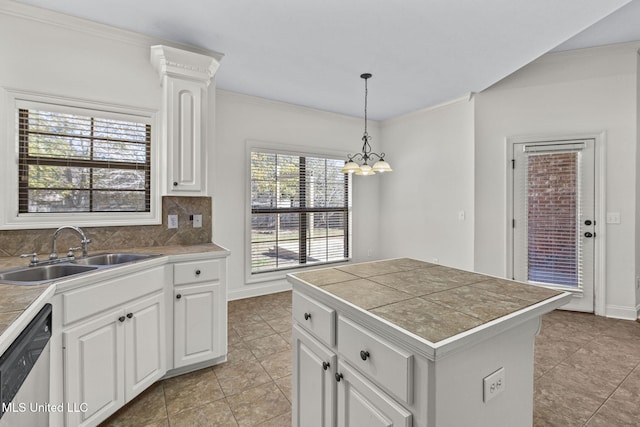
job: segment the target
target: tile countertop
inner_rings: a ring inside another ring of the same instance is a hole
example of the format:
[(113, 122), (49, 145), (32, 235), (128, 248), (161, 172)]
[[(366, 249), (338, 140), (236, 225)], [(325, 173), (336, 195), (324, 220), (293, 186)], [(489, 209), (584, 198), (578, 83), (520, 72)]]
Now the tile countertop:
[(329, 294), (390, 322), (433, 344), (552, 298), (569, 294), (549, 289), (406, 258), (401, 258), (328, 268), (292, 274), (290, 276), (308, 285), (314, 286)]
[[(24, 286), (0, 283), (0, 336), (35, 302), (54, 294), (56, 280), (46, 284), (30, 286)], [(117, 253), (138, 253), (163, 255), (179, 259), (181, 255), (215, 252), (229, 253), (227, 250), (213, 243), (205, 244), (182, 246), (159, 246), (139, 248), (117, 249), (106, 251), (97, 251), (89, 255), (108, 252)], [(18, 257), (0, 257), (0, 270), (10, 269), (27, 266), (29, 261)]]

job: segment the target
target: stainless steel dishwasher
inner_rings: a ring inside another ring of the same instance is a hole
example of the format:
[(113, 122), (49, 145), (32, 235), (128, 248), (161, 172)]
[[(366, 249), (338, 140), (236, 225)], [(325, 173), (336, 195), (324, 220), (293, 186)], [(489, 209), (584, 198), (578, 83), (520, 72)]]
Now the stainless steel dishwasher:
[(13, 427), (18, 426), (33, 427), (48, 426), (51, 407), (49, 400), (49, 387), (50, 359), (49, 340), (51, 336), (51, 304), (46, 304), (12, 344), (0, 357), (0, 427)]

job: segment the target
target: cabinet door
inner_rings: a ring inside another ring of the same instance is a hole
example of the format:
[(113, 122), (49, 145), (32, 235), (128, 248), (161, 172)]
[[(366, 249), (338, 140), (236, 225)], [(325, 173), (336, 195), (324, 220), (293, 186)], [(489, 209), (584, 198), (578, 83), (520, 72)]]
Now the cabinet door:
[(162, 292), (152, 296), (141, 299), (125, 307), (126, 326), (125, 331), (125, 365), (126, 369), (125, 384), (125, 397), (127, 402), (151, 385), (166, 373), (166, 348), (165, 339), (166, 333), (165, 324), (166, 320), (164, 298)]
[(337, 359), (336, 355), (297, 325), (294, 325), (292, 335), (293, 363), (292, 379), (293, 383), (293, 396), (292, 419), (293, 426), (302, 427), (312, 426), (323, 427), (335, 426), (335, 414), (336, 382), (334, 378)]
[(341, 376), (338, 385), (338, 427), (380, 427), (401, 426), (408, 427), (412, 425), (412, 414), (359, 374), (346, 363), (340, 361), (338, 371)]
[(221, 329), (227, 326), (217, 323), (222, 304), (226, 304), (226, 300), (222, 300), (225, 296), (221, 294), (221, 287), (220, 283), (186, 286), (181, 286), (174, 289), (174, 368), (185, 366), (204, 361), (220, 356), (224, 350), (223, 335)]
[(66, 404), (77, 407), (86, 404), (86, 411), (67, 412), (67, 425), (73, 426), (96, 425), (125, 404), (124, 389), (124, 323), (125, 317), (122, 309), (114, 310), (81, 325), (63, 332), (64, 360), (64, 391)]
[(167, 79), (168, 98), (167, 113), (167, 126), (169, 150), (169, 192), (180, 193), (184, 192), (199, 193), (205, 191), (203, 164), (205, 158), (204, 147), (206, 139), (205, 123), (202, 118), (206, 116), (207, 89), (203, 83), (177, 79)]

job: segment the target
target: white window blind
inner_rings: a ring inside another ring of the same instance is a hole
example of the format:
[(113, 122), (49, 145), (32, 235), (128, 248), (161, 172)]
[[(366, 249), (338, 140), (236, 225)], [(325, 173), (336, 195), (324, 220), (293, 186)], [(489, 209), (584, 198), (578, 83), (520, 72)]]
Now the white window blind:
[(526, 239), (522, 240), (528, 246), (519, 252), (527, 257), (527, 261), (520, 264), (527, 266), (527, 281), (564, 286), (581, 287), (582, 249), (580, 242), (580, 228), (579, 223), (581, 203), (580, 196), (580, 147), (560, 146), (565, 150), (526, 150), (526, 174), (521, 186), (514, 189), (519, 193), (519, 198), (526, 201)]
[(341, 172), (345, 160), (263, 151), (251, 151), (251, 272), (256, 273), (286, 269), (309, 265), (349, 260), (350, 216), (351, 212), (350, 175)]
[(19, 204), (19, 213), (102, 212), (150, 212), (151, 199), (151, 126), (148, 122), (124, 120), (33, 108), (18, 108), (17, 112), (19, 147)]

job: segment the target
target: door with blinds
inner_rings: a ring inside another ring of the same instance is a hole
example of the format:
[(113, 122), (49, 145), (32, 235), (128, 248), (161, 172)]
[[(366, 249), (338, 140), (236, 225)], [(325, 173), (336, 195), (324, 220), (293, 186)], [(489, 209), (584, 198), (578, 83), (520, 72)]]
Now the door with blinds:
[(572, 310), (594, 312), (594, 256), (596, 232), (595, 205), (595, 170), (594, 139), (568, 141), (517, 143), (513, 145), (513, 204), (512, 208), (513, 218), (513, 274), (515, 280), (572, 292), (574, 299), (563, 308)]

